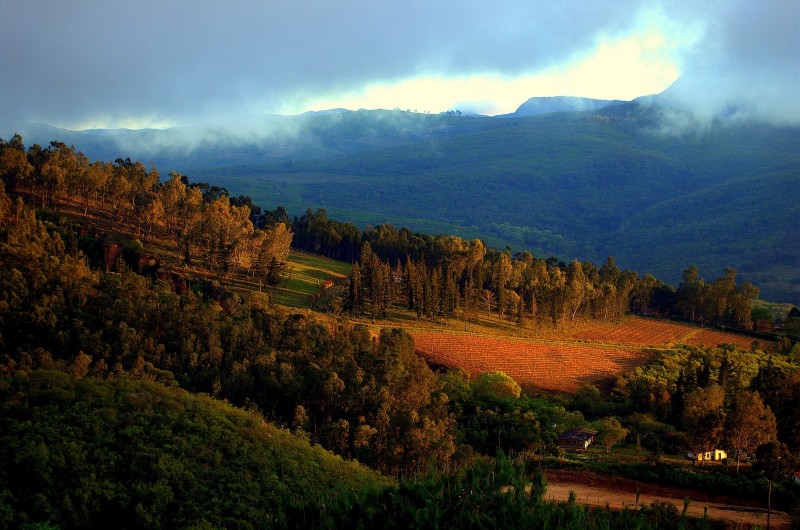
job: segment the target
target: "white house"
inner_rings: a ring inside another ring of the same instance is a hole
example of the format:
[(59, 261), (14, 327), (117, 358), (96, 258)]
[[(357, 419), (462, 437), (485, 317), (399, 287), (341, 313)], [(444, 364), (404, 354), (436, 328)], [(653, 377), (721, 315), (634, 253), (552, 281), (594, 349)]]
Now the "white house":
[(718, 448), (713, 450), (698, 454), (691, 452), (687, 453), (687, 457), (691, 460), (704, 461), (720, 461), (727, 458), (727, 452)]

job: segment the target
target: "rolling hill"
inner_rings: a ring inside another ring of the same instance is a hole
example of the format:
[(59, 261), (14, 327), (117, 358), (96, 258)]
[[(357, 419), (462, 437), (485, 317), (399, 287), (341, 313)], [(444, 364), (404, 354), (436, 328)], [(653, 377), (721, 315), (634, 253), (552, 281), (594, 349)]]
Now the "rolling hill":
[(216, 400), (139, 379), (123, 377), (106, 380), (90, 378), (77, 379), (61, 371), (35, 370), (0, 379), (0, 459), (4, 464), (0, 476), (3, 487), (3, 522), (10, 527), (33, 527), (36, 521), (58, 521), (61, 528), (283, 527), (288, 528), (312, 526), (326, 504), (331, 505), (364, 487), (383, 489), (394, 484), (392, 479), (330, 453), (264, 421), (260, 414), (241, 410)]

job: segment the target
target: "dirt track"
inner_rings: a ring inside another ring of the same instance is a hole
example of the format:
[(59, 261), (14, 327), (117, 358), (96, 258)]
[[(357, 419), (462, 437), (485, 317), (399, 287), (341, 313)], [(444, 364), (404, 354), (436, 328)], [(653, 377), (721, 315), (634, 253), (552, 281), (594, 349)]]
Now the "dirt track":
[[(573, 482), (561, 482), (556, 478), (548, 478), (548, 484), (545, 496), (546, 500), (567, 501), (570, 491), (574, 491), (578, 503), (604, 507), (607, 503), (611, 508), (618, 509), (633, 507), (637, 494), (615, 488), (590, 485)], [(689, 496), (690, 502), (687, 514), (692, 517), (703, 518), (706, 507), (708, 518), (729, 523), (733, 529), (743, 525), (758, 525), (762, 528), (766, 528), (767, 512), (762, 508), (696, 500)], [(672, 502), (682, 513), (685, 498), (643, 493), (639, 497), (639, 505), (649, 505), (654, 502)], [(771, 518), (771, 529), (791, 529), (791, 520), (786, 513), (773, 511)]]

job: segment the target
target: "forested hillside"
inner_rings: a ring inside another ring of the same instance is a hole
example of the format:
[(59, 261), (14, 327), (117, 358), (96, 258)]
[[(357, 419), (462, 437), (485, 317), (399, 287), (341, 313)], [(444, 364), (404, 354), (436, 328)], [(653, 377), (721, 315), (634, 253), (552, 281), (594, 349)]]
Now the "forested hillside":
[[(800, 444), (796, 406), (800, 386), (797, 350), (787, 338), (765, 351), (756, 344), (749, 352), (733, 346), (664, 349), (654, 363), (615, 380), (611, 394), (586, 384), (569, 396), (522, 388), (503, 372), (433, 371), (418, 354), (412, 336), (402, 329), (369, 327), (349, 320), (368, 317), (379, 322), (387, 311), (405, 311), (421, 322), (463, 318), (467, 324), (480, 312), (516, 326), (560, 327), (575, 319), (618, 320), (626, 311), (661, 312), (704, 323), (749, 324), (757, 291), (728, 271), (716, 281), (704, 282), (695, 268), (686, 269), (676, 290), (650, 276), (619, 270), (612, 258), (602, 265), (486, 249), (482, 241), (420, 234), (384, 226), (364, 231), (311, 210), (290, 222), (285, 210), (262, 211), (247, 196), (231, 197), (223, 188), (191, 181), (177, 173), (162, 181), (156, 169), (128, 159), (95, 163), (61, 142), (25, 148), (20, 137), (2, 143), (3, 184), (0, 188), (0, 359), (3, 435), (0, 513), (4, 526), (44, 522), (66, 528), (101, 527), (114, 516), (128, 520), (131, 527), (198, 525), (257, 527), (492, 527), (542, 524), (570, 528), (709, 526), (709, 521), (687, 522), (676, 509), (656, 506), (617, 512), (543, 501), (544, 482), (536, 467), (581, 465), (558, 448), (557, 439), (566, 428), (594, 427), (607, 450), (625, 440), (637, 455), (610, 472), (638, 474), (673, 485), (715, 484), (731, 498), (763, 498), (774, 485), (774, 503), (788, 511), (798, 499), (780, 468), (765, 482), (758, 473), (778, 456), (791, 463)], [(288, 281), (283, 271), (290, 241), (314, 252), (356, 260), (350, 280), (324, 317), (315, 311), (289, 312), (271, 302), (269, 284)], [(720, 446), (755, 463), (731, 470), (716, 466), (697, 470), (661, 460), (663, 455)], [(308, 442), (395, 478), (388, 479), (309, 447)]]
[(302, 439), (265, 422), (259, 414), (234, 408), (220, 401), (144, 380), (140, 377), (119, 376), (106, 379), (89, 377), (75, 364), (64, 371), (46, 370), (20, 371), (0, 381), (0, 462), (0, 483), (4, 491), (0, 524), (7, 528), (37, 521), (54, 521), (64, 528), (109, 528), (258, 527), (299, 527), (319, 523), (327, 506), (334, 506), (358, 490), (388, 488), (394, 481), (353, 462), (347, 462)]

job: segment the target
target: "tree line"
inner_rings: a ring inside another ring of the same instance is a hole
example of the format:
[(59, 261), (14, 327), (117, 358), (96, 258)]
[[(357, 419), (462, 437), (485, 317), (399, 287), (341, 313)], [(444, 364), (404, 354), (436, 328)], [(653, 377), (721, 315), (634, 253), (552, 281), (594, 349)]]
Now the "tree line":
[[(365, 231), (365, 240), (353, 270), (346, 307), (357, 313), (367, 313), (375, 318), (385, 315), (391, 306), (400, 305), (422, 317), (433, 319), (461, 318), (467, 326), (480, 311), (496, 314), (522, 327), (528, 324), (558, 326), (561, 322), (588, 319), (615, 321), (629, 312), (647, 316), (660, 316), (707, 324), (726, 325), (749, 330), (753, 303), (758, 297), (758, 289), (747, 281), (737, 286), (735, 269), (726, 268), (723, 277), (707, 284), (699, 276), (697, 268), (693, 266), (686, 270), (677, 290), (648, 274), (641, 276), (632, 271), (619, 269), (611, 256), (599, 267), (589, 261), (573, 260), (567, 264), (555, 258), (536, 258), (528, 251), (513, 255), (507, 250), (486, 249), (480, 240), (466, 241), (454, 236), (429, 237), (432, 259), (423, 253), (416, 260), (410, 253), (393, 263), (374, 249)], [(381, 232), (391, 231), (391, 227), (380, 227)]]
[(119, 157), (115, 162), (91, 161), (84, 154), (61, 142), (53, 141), (45, 148), (35, 143), (26, 150), (20, 135), (16, 135), (9, 141), (0, 140), (0, 175), (9, 193), (27, 191), (41, 208), (57, 208), (64, 201), (82, 208), (84, 215), (91, 213), (108, 221), (111, 229), (127, 230), (135, 237), (149, 239), (161, 238), (172, 242), (178, 258), (189, 264), (199, 260), (214, 273), (225, 273), (236, 270), (276, 281), (273, 271), (286, 261), (293, 235), (287, 223), (265, 218), (249, 197), (231, 197), (226, 189), (206, 183), (190, 183), (186, 176), (173, 172), (163, 182), (157, 168)]

